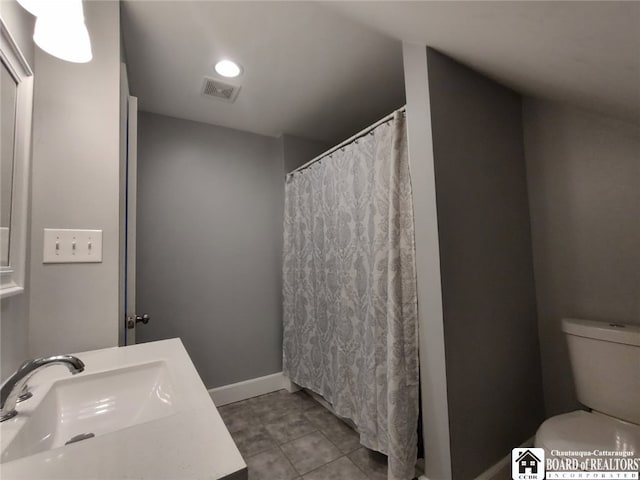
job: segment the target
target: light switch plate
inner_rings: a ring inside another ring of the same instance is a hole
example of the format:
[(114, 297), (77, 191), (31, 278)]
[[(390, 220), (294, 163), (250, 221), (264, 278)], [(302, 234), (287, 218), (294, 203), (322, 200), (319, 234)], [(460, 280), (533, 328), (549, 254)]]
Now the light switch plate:
[(44, 242), (43, 263), (98, 263), (102, 262), (102, 230), (84, 230), (62, 229), (54, 229), (44, 228)]

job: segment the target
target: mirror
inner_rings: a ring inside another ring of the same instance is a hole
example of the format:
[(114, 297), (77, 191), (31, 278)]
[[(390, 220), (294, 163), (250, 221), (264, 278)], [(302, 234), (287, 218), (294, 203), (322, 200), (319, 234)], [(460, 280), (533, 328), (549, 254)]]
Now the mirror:
[(0, 17), (0, 186), (0, 297), (16, 294), (23, 291), (26, 250), (28, 179), (32, 123), (33, 73), (5, 24)]

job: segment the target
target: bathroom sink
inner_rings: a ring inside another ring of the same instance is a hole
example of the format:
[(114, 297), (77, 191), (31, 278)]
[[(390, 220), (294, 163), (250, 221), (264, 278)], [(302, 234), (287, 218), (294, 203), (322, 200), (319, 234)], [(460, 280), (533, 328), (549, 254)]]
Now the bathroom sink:
[(27, 418), (24, 425), (1, 455), (0, 464), (79, 441), (89, 441), (93, 438), (170, 415), (176, 412), (174, 390), (166, 363), (162, 361), (148, 363), (86, 375), (81, 375), (60, 379), (53, 384), (40, 403)]
[(247, 480), (246, 465), (179, 338), (126, 346), (74, 353), (85, 365), (84, 372), (71, 376), (67, 368), (56, 366), (42, 370), (28, 380), (33, 397), (18, 404), (16, 416), (0, 424), (0, 478), (15, 480), (86, 480), (88, 475), (95, 480), (109, 480), (133, 478), (140, 480), (169, 480), (195, 478), (214, 480)]

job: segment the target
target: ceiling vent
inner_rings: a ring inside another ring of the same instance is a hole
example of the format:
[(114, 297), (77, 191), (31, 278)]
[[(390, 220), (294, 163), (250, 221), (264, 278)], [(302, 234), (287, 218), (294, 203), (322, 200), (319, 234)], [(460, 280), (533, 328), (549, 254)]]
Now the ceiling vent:
[(236, 86), (222, 82), (219, 80), (213, 78), (205, 77), (202, 92), (203, 95), (230, 103), (235, 101), (240, 90), (240, 86)]

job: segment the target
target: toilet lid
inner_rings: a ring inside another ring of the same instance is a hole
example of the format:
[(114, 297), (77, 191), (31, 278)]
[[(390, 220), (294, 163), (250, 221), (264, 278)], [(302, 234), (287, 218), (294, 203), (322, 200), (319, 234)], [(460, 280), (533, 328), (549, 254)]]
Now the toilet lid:
[(640, 452), (640, 426), (626, 422), (594, 412), (575, 411), (553, 417), (545, 421), (537, 431), (535, 439), (535, 447), (544, 448), (548, 453), (553, 450), (566, 451), (590, 451), (599, 450)]

